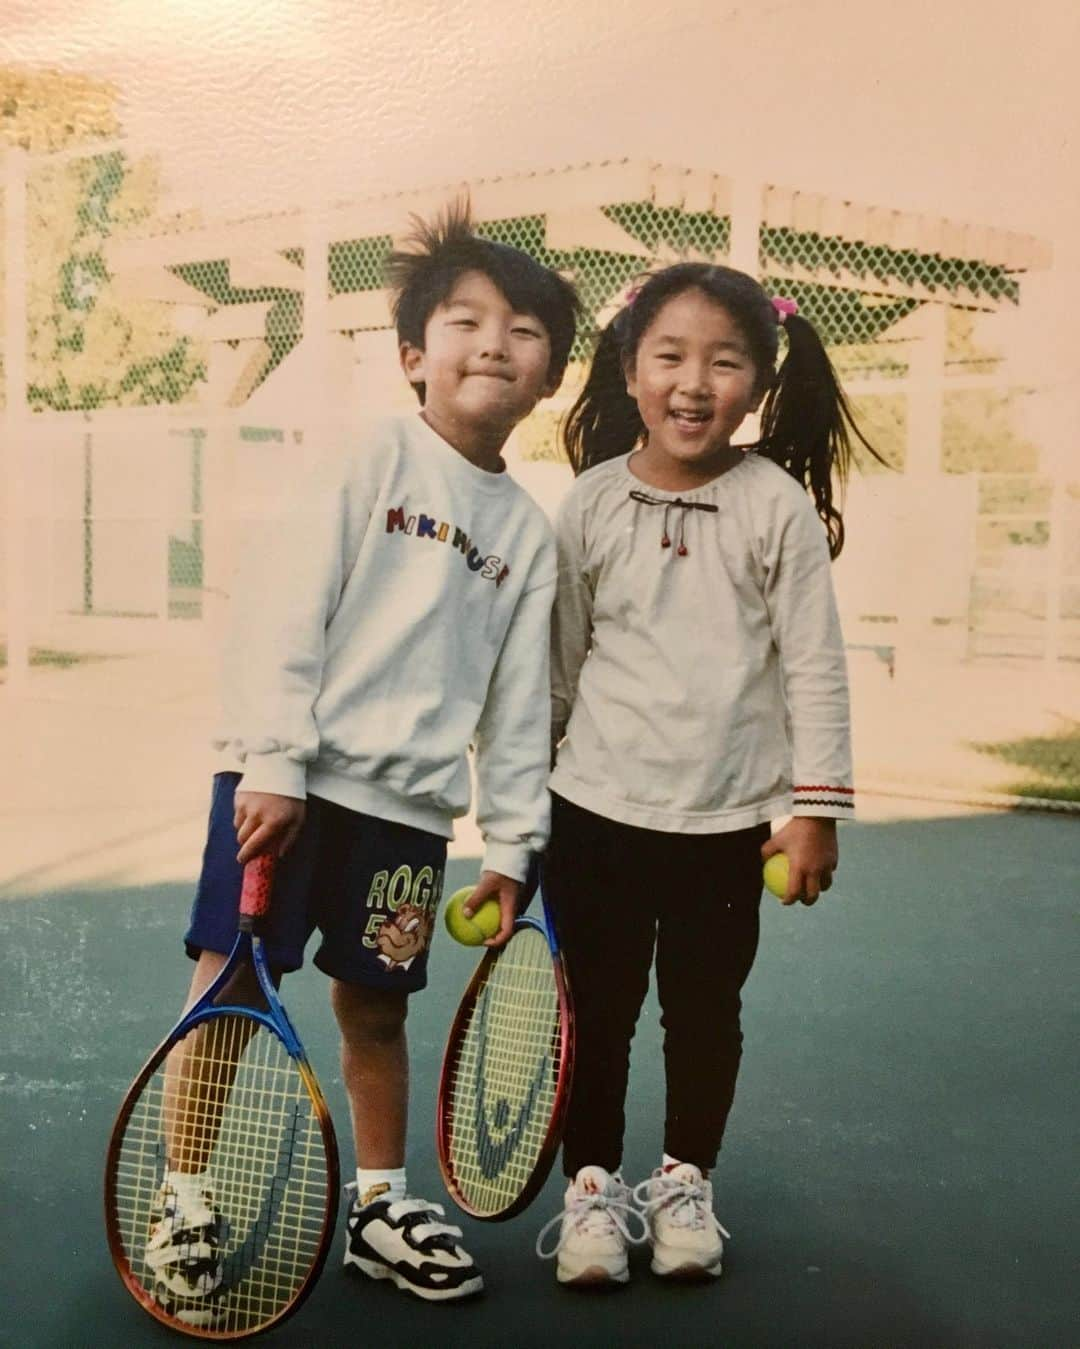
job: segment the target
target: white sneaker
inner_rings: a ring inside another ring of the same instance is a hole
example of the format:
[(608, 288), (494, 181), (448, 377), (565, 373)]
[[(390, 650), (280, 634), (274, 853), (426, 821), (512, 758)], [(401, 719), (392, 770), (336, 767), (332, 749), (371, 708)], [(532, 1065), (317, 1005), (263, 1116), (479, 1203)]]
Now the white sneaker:
[(694, 1279), (717, 1277), (722, 1273), (723, 1239), (731, 1236), (720, 1224), (712, 1211), (712, 1187), (695, 1165), (680, 1163), (667, 1170), (659, 1167), (649, 1178), (634, 1188), (633, 1197), (641, 1207), (646, 1220), (653, 1251), (651, 1266), (653, 1272), (663, 1277)]
[(143, 1257), (153, 1280), (153, 1297), (166, 1312), (188, 1325), (207, 1328), (215, 1326), (223, 1317), (228, 1290), (223, 1281), (223, 1249), (228, 1237), (228, 1228), (214, 1201), (212, 1180), (208, 1177), (203, 1181), (196, 1179), (189, 1184), (163, 1182), (150, 1212), (150, 1227)]
[[(647, 1235), (644, 1226), (640, 1236), (631, 1235), (627, 1219), (642, 1221), (641, 1216), (632, 1205), (630, 1192), (619, 1175), (612, 1175), (598, 1165), (581, 1168), (565, 1192), (563, 1211), (544, 1225), (537, 1237), (536, 1251), (541, 1260), (558, 1257), (556, 1273), (559, 1283), (581, 1286), (623, 1285), (629, 1279), (628, 1245), (643, 1243)], [(558, 1241), (551, 1250), (543, 1250), (544, 1237), (557, 1226), (559, 1230)]]

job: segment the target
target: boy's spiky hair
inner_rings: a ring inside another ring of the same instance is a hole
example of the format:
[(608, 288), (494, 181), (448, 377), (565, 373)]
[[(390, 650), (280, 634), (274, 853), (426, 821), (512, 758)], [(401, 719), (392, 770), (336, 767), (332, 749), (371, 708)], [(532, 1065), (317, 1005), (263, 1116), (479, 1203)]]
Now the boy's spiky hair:
[[(393, 294), (392, 309), (398, 341), (423, 350), (427, 323), (435, 309), (447, 299), (460, 277), (467, 272), (480, 271), (495, 284), (515, 310), (532, 315), (544, 325), (551, 343), (549, 378), (556, 383), (563, 377), (574, 338), (580, 304), (573, 284), (520, 249), (478, 237), (474, 232), (468, 198), (460, 197), (429, 222), (413, 215), (405, 248), (392, 251), (385, 262), (385, 279)], [(416, 385), (418, 396), (424, 400), (424, 386)]]

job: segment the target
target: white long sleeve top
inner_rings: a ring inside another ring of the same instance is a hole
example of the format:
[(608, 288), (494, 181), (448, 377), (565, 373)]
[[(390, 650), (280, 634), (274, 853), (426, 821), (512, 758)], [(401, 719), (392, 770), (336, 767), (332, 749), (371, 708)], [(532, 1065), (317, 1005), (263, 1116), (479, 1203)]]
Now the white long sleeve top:
[(549, 815), (546, 780), (550, 763), (548, 641), (556, 572), (554, 543), (547, 518), (507, 473), (489, 473), (473, 465), (415, 415), (388, 419), (316, 472), (283, 517), (260, 527), (240, 571), (225, 652), (219, 766), (243, 771), (242, 788), (304, 798), (309, 792), (364, 813), (452, 837), (452, 820), (470, 809), (471, 784), (466, 750), (475, 744), (478, 791), (477, 819), (485, 842), (484, 867), (520, 879), (525, 875), (528, 853), (546, 843)]
[(559, 576), (553, 620), (552, 675), (553, 740), (558, 746), (551, 790), (591, 811), (630, 825), (667, 832), (716, 833), (746, 828), (785, 814), (851, 818), (854, 806), (845, 654), (832, 587), (826, 533), (803, 487), (772, 462), (748, 452), (732, 469), (698, 489), (677, 493), (654, 489), (633, 475), (626, 455), (584, 472), (565, 499), (556, 524)]

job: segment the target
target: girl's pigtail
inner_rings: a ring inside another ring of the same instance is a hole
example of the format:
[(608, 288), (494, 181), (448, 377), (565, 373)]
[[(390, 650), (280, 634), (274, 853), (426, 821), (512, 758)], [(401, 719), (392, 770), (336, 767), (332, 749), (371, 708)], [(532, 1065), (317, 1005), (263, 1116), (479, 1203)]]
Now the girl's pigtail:
[(858, 429), (827, 353), (812, 323), (796, 314), (786, 314), (783, 325), (788, 339), (788, 352), (762, 406), (760, 453), (776, 462), (808, 489), (828, 533), (830, 556), (835, 559), (844, 545), (844, 528), (840, 510), (833, 500), (833, 476), (843, 491), (853, 459), (852, 440), (853, 436), (879, 461), (884, 462)]
[(644, 429), (636, 402), (627, 392), (623, 360), (623, 345), (620, 337), (627, 317), (625, 308), (601, 331), (585, 385), (561, 427), (563, 445), (575, 476), (600, 463), (627, 453), (636, 445)]

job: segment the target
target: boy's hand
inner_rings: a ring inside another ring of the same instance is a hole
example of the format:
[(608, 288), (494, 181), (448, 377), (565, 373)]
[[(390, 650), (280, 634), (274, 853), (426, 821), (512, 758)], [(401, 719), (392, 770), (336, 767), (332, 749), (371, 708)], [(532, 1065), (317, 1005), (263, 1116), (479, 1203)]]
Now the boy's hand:
[(789, 865), (789, 879), (787, 892), (781, 902), (787, 906), (799, 900), (806, 905), (814, 904), (822, 892), (830, 888), (838, 862), (836, 823), (834, 819), (802, 816), (793, 818), (764, 844), (761, 850), (763, 861), (780, 852), (787, 854)]
[(271, 793), (238, 791), (235, 796), (234, 823), (240, 848), (236, 860), (242, 865), (263, 853), (271, 853), (279, 857), (284, 855), (295, 841), (303, 824), (306, 811), (306, 801)]
[(498, 932), (482, 944), (488, 947), (495, 948), (503, 946), (510, 938), (516, 916), (522, 883), (494, 871), (482, 871), (478, 882), (471, 896), (462, 907), (462, 912), (470, 917), (479, 906), (490, 899), (496, 899), (499, 904), (501, 921)]

